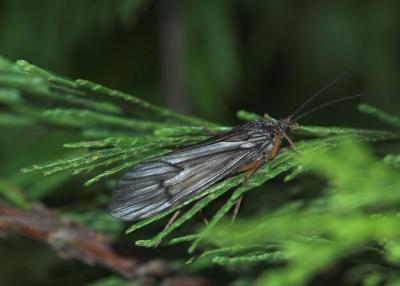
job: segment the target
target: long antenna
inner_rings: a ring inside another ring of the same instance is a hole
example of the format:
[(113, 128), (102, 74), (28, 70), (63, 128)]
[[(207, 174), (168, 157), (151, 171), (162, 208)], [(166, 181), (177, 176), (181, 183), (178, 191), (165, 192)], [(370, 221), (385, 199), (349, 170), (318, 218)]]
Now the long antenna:
[(292, 118), (306, 107), (310, 102), (321, 94), (326, 90), (335, 84), (347, 75), (348, 72), (345, 72), (319, 90), (313, 95), (308, 99), (289, 116), (289, 118)]
[(326, 107), (343, 101), (350, 100), (355, 98), (364, 96), (365, 95), (357, 94), (359, 95), (355, 95), (341, 98), (330, 101), (320, 105), (299, 115), (292, 119), (291, 117), (291, 120), (296, 121), (314, 112)]

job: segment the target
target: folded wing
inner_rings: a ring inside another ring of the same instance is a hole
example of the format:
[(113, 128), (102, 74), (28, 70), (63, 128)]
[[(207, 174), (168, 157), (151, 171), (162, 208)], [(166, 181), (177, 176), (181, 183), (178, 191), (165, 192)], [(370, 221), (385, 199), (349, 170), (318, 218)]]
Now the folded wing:
[(169, 208), (187, 197), (192, 196), (204, 190), (224, 178), (237, 171), (241, 166), (257, 159), (262, 155), (263, 148), (269, 144), (269, 137), (256, 135), (249, 138), (241, 138), (231, 132), (224, 135), (168, 154), (158, 158), (142, 162), (129, 170), (121, 177), (116, 188), (112, 194), (109, 210), (113, 216), (123, 220), (137, 220), (149, 217)]

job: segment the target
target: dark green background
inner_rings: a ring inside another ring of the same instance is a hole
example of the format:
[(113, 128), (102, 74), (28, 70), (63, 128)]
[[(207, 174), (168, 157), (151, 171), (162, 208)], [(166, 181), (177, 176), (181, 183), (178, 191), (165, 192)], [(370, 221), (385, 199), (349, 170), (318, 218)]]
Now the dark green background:
[[(400, 2), (395, 0), (381, 1), (300, 1), (291, 0), (243, 1), (235, 0), (173, 1), (49, 0), (1, 0), (0, 5), (0, 54), (12, 60), (24, 59), (36, 65), (68, 77), (88, 79), (172, 109), (230, 125), (237, 124), (236, 111), (242, 109), (259, 113), (266, 112), (275, 117), (287, 116), (317, 90), (344, 72), (348, 72), (346, 77), (323, 95), (315, 104), (334, 98), (362, 93), (368, 96), (363, 100), (397, 115), (400, 105), (398, 77), (400, 72), (399, 63)], [(60, 262), (54, 253), (38, 243), (9, 239), (0, 241), (0, 281), (7, 281), (6, 285), (54, 285), (56, 281), (81, 284), (100, 274), (75, 262)], [(68, 134), (37, 130), (31, 133), (7, 129), (2, 132), (0, 176), (12, 180), (19, 169), (33, 163), (50, 159), (61, 152), (61, 144), (69, 139)], [(312, 125), (331, 125), (378, 128), (382, 125), (357, 112), (357, 100), (343, 103), (307, 117), (303, 122)], [(57, 197), (53, 197), (50, 205), (59, 206), (69, 196), (62, 193)], [(63, 267), (71, 274), (57, 276), (57, 269)], [(79, 191), (76, 187), (73, 193), (79, 201)], [(76, 269), (85, 270), (77, 274)]]
[[(342, 73), (348, 72), (348, 76), (326, 94), (326, 98), (344, 96), (360, 93), (371, 95), (366, 100), (390, 111), (395, 111), (399, 104), (397, 79), (399, 74), (398, 1), (276, 1), (206, 1), (178, 1), (176, 10), (181, 38), (178, 54), (182, 58), (184, 75), (181, 83), (187, 100), (186, 111), (202, 117), (226, 123), (234, 123), (235, 111), (240, 108), (262, 113), (267, 112), (276, 117), (285, 116), (314, 92)], [(166, 105), (161, 74), (162, 55), (168, 57), (160, 43), (166, 28), (167, 1), (117, 1), (68, 1), (2, 1), (0, 13), (0, 53), (11, 59), (25, 59), (45, 68), (73, 78), (86, 78), (128, 92), (155, 103)], [(349, 102), (306, 119), (314, 124), (323, 124), (331, 121), (336, 124), (347, 125), (355, 121), (355, 104)], [(174, 74), (174, 65), (166, 68)], [(344, 111), (339, 118), (337, 111)]]

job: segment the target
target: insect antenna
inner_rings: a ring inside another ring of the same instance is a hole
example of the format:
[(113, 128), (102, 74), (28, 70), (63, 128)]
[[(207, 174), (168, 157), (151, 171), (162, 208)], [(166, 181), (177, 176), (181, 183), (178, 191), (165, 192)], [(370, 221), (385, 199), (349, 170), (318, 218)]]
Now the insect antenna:
[(293, 118), (294, 117), (301, 111), (313, 100), (320, 95), (325, 91), (334, 85), (346, 76), (348, 72), (345, 72), (329, 83), (323, 87), (315, 93), (309, 98), (300, 106), (289, 116), (289, 118)]
[(293, 118), (291, 118), (292, 121), (296, 121), (296, 122), (300, 119), (323, 108), (327, 107), (340, 102), (349, 100), (360, 97), (362, 97), (365, 95), (359, 94), (356, 95), (344, 97), (327, 102), (309, 110)]

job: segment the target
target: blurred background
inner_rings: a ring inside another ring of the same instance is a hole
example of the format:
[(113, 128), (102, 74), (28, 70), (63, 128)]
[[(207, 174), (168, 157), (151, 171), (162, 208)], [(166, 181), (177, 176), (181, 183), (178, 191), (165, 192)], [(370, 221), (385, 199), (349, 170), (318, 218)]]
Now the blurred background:
[[(396, 111), (399, 106), (398, 86), (399, 64), (399, 28), (398, 1), (337, 1), (330, 3), (320, 3), (289, 1), (177, 1), (124, 0), (116, 2), (107, 0), (93, 1), (40, 1), (40, 6), (36, 1), (1, 1), (0, 36), (1, 54), (11, 59), (25, 59), (37, 65), (68, 77), (89, 79), (179, 111), (228, 124), (236, 123), (235, 114), (238, 108), (260, 113), (267, 112), (276, 117), (286, 116), (313, 93), (344, 72), (348, 72), (348, 77), (327, 92), (324, 99), (361, 93), (371, 95), (367, 100), (391, 111)], [(331, 121), (335, 124), (351, 124), (355, 115), (354, 103), (349, 102), (306, 119), (314, 124), (324, 124)], [(336, 116), (339, 109), (342, 113), (341, 119)]]
[[(87, 79), (183, 113), (228, 125), (237, 124), (236, 112), (240, 109), (261, 114), (266, 113), (278, 118), (286, 116), (315, 92), (346, 71), (346, 77), (327, 91), (316, 101), (316, 105), (329, 99), (358, 94), (368, 95), (362, 100), (393, 113), (398, 113), (400, 102), (398, 78), (400, 73), (400, 2), (395, 0), (377, 1), (348, 1), (242, 0), (208, 0), (198, 1), (158, 0), (96, 0), (42, 0), (38, 1), (2, 0), (0, 4), (0, 55), (12, 60), (24, 59), (43, 68), (67, 77)], [(82, 272), (79, 263), (60, 261), (56, 254), (43, 245), (24, 240), (8, 239), (0, 241), (0, 280), (2, 285), (53, 285), (58, 283), (81, 285), (105, 273), (86, 267)], [(16, 174), (25, 166), (51, 159), (61, 153), (61, 143), (71, 141), (68, 133), (38, 130), (21, 133), (4, 127), (0, 141), (1, 153), (0, 177), (21, 187), (29, 183)], [(357, 111), (358, 99), (334, 106), (305, 118), (303, 123), (310, 125), (331, 125), (370, 128), (379, 128), (381, 124)], [(78, 195), (82, 188), (78, 179), (57, 193), (46, 197), (46, 204), (56, 207), (70, 201), (84, 201), (88, 194)], [(41, 180), (36, 177), (34, 185), (30, 180), (29, 185), (40, 189)], [(61, 187), (63, 178), (58, 178), (54, 184)]]

